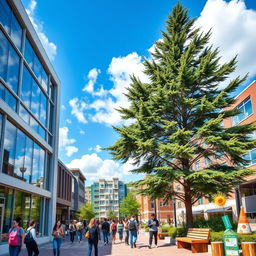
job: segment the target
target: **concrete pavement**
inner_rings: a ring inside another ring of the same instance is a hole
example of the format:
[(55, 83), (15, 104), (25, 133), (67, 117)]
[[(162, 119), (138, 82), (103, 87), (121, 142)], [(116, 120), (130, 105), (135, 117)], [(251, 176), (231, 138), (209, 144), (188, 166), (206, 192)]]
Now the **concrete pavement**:
[[(167, 255), (176, 256), (209, 256), (212, 254), (208, 253), (192, 254), (191, 251), (184, 249), (177, 249), (177, 246), (170, 246), (167, 239), (158, 241), (159, 247), (150, 249), (148, 247), (148, 234), (141, 231), (139, 234), (137, 244), (137, 248), (130, 248), (130, 246), (125, 245), (124, 242), (120, 243), (118, 239), (115, 245), (111, 243), (105, 246), (101, 240), (99, 243), (99, 256), (159, 256), (163, 256)], [(87, 256), (88, 250), (88, 245), (85, 239), (79, 244), (76, 240), (72, 245), (68, 237), (63, 241), (61, 248), (61, 256)], [(40, 256), (52, 256), (53, 254), (52, 248), (52, 244), (51, 243), (40, 246)], [(23, 250), (20, 256), (27, 256), (26, 250)], [(94, 253), (91, 254), (94, 256)]]

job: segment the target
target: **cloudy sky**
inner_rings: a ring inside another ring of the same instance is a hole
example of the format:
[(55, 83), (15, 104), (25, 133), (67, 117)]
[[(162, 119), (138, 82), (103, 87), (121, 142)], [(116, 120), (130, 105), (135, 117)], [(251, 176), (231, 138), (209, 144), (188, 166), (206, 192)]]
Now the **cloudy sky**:
[[(140, 176), (132, 174), (128, 171), (132, 168), (131, 162), (124, 164), (111, 160), (109, 153), (100, 149), (113, 144), (118, 137), (110, 127), (124, 124), (116, 110), (120, 105), (125, 106), (129, 103), (123, 95), (130, 82), (129, 75), (134, 74), (143, 80), (147, 79), (143, 73), (142, 56), (149, 57), (149, 50), (161, 36), (161, 32), (164, 28), (167, 16), (177, 1), (171, 0), (79, 0), (71, 2), (60, 0), (22, 0), (33, 24), (53, 64), (62, 83), (59, 157), (67, 166), (80, 168), (87, 178), (88, 185), (96, 179), (118, 177), (126, 181), (138, 180)], [(212, 34), (211, 43), (220, 48), (223, 62), (238, 54), (239, 65), (234, 75), (250, 73), (248, 81), (239, 87), (239, 92), (255, 78), (256, 70), (256, 0), (250, 0), (206, 0), (183, 0), (182, 3), (189, 9), (191, 17), (198, 17), (196, 24), (206, 31), (212, 28)]]

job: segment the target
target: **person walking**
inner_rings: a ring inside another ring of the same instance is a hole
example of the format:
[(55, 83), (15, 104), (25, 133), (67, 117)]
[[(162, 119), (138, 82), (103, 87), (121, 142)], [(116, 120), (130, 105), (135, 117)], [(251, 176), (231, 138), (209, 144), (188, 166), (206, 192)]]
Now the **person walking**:
[(153, 238), (154, 236), (155, 245), (156, 249), (158, 247), (157, 244), (157, 236), (158, 232), (159, 222), (156, 217), (155, 214), (151, 214), (151, 218), (148, 222), (149, 232), (150, 236), (149, 237), (149, 247), (151, 250), (152, 246)]
[(10, 229), (8, 233), (9, 237), (8, 239), (9, 249), (9, 255), (12, 256), (18, 256), (20, 253), (24, 244), (24, 234), (25, 234), (24, 230), (21, 226), (21, 219), (20, 217), (16, 217), (13, 221), (12, 223), (12, 227)]
[(123, 221), (124, 228), (125, 238), (125, 244), (128, 245), (129, 245), (129, 231), (128, 224), (128, 220), (126, 217)]
[(94, 255), (97, 256), (98, 256), (98, 242), (100, 239), (100, 230), (97, 224), (96, 223), (96, 219), (94, 218), (92, 219), (91, 219), (89, 224), (87, 228), (85, 230), (85, 235), (88, 239), (88, 256), (91, 256), (93, 247), (94, 245)]
[(114, 220), (112, 220), (112, 222), (110, 226), (110, 227), (112, 238), (113, 243), (115, 244), (116, 236), (117, 228), (116, 221)]
[(137, 217), (134, 214), (130, 219), (128, 223), (128, 227), (130, 235), (130, 244), (131, 248), (136, 248), (136, 244), (138, 232), (138, 223), (135, 218)]
[(74, 240), (75, 234), (76, 232), (76, 228), (75, 223), (76, 222), (72, 221), (69, 226), (70, 240), (73, 244)]
[(123, 239), (123, 234), (124, 226), (122, 220), (119, 220), (119, 223), (117, 225), (117, 231), (119, 235), (119, 239), (121, 243)]
[(31, 220), (29, 223), (29, 228), (27, 230), (27, 234), (25, 235), (24, 242), (26, 245), (27, 250), (28, 254), (28, 256), (38, 256), (39, 254), (38, 246), (37, 241), (36, 230), (35, 228), (36, 224), (34, 220)]
[(110, 225), (106, 218), (104, 218), (104, 221), (101, 225), (101, 227), (103, 234), (104, 245), (108, 244), (109, 242), (108, 238), (110, 230)]
[(82, 241), (83, 230), (84, 226), (82, 222), (83, 221), (78, 220), (80, 221), (76, 224), (77, 236), (79, 243)]
[(57, 220), (53, 228), (52, 235), (54, 239), (53, 240), (53, 250), (54, 256), (60, 256), (60, 249), (62, 241), (62, 238), (64, 234), (63, 227), (62, 229), (61, 222), (58, 220)]

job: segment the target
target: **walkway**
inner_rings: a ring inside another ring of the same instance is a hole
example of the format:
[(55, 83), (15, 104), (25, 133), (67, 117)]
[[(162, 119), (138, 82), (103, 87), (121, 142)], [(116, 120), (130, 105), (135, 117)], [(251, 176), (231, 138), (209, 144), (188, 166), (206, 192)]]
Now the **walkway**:
[[(159, 240), (159, 247), (150, 249), (148, 247), (148, 233), (141, 232), (139, 235), (139, 238), (137, 242), (137, 248), (132, 249), (128, 246), (123, 243), (119, 243), (119, 240), (115, 245), (110, 244), (105, 246), (101, 240), (99, 246), (99, 256), (160, 256), (165, 255), (178, 256), (210, 256), (209, 253), (192, 254), (191, 251), (183, 249), (179, 249), (175, 246), (170, 246), (167, 242), (167, 240)], [(83, 240), (80, 245), (76, 240), (72, 245), (67, 238), (63, 243), (61, 249), (61, 256), (87, 256), (87, 241)], [(53, 256), (52, 248), (52, 244), (47, 244), (40, 247), (40, 256)], [(26, 250), (22, 251), (21, 256), (27, 256)], [(94, 256), (94, 254), (91, 255)]]

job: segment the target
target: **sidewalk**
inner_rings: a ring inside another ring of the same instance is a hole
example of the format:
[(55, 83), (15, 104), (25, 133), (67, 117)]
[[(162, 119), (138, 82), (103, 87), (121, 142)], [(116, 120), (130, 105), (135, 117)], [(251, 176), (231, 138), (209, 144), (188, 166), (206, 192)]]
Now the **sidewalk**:
[[(110, 244), (105, 246), (101, 240), (99, 243), (99, 256), (160, 256), (164, 255), (179, 256), (210, 256), (210, 253), (201, 253), (197, 254), (197, 253), (192, 254), (191, 251), (184, 249), (177, 249), (177, 246), (171, 246), (164, 240), (158, 241), (159, 247), (150, 249), (148, 247), (148, 234), (141, 231), (139, 234), (137, 244), (137, 248), (131, 248), (123, 243), (120, 243), (118, 239), (116, 244)], [(72, 245), (68, 237), (63, 241), (61, 248), (61, 256), (86, 256), (88, 252), (88, 247), (87, 242), (85, 239), (79, 244), (76, 240)], [(40, 256), (52, 256), (53, 254), (52, 248), (52, 244), (50, 243), (40, 247)], [(27, 256), (26, 250), (22, 250), (24, 251), (19, 256)], [(94, 256), (94, 253), (91, 254)]]

